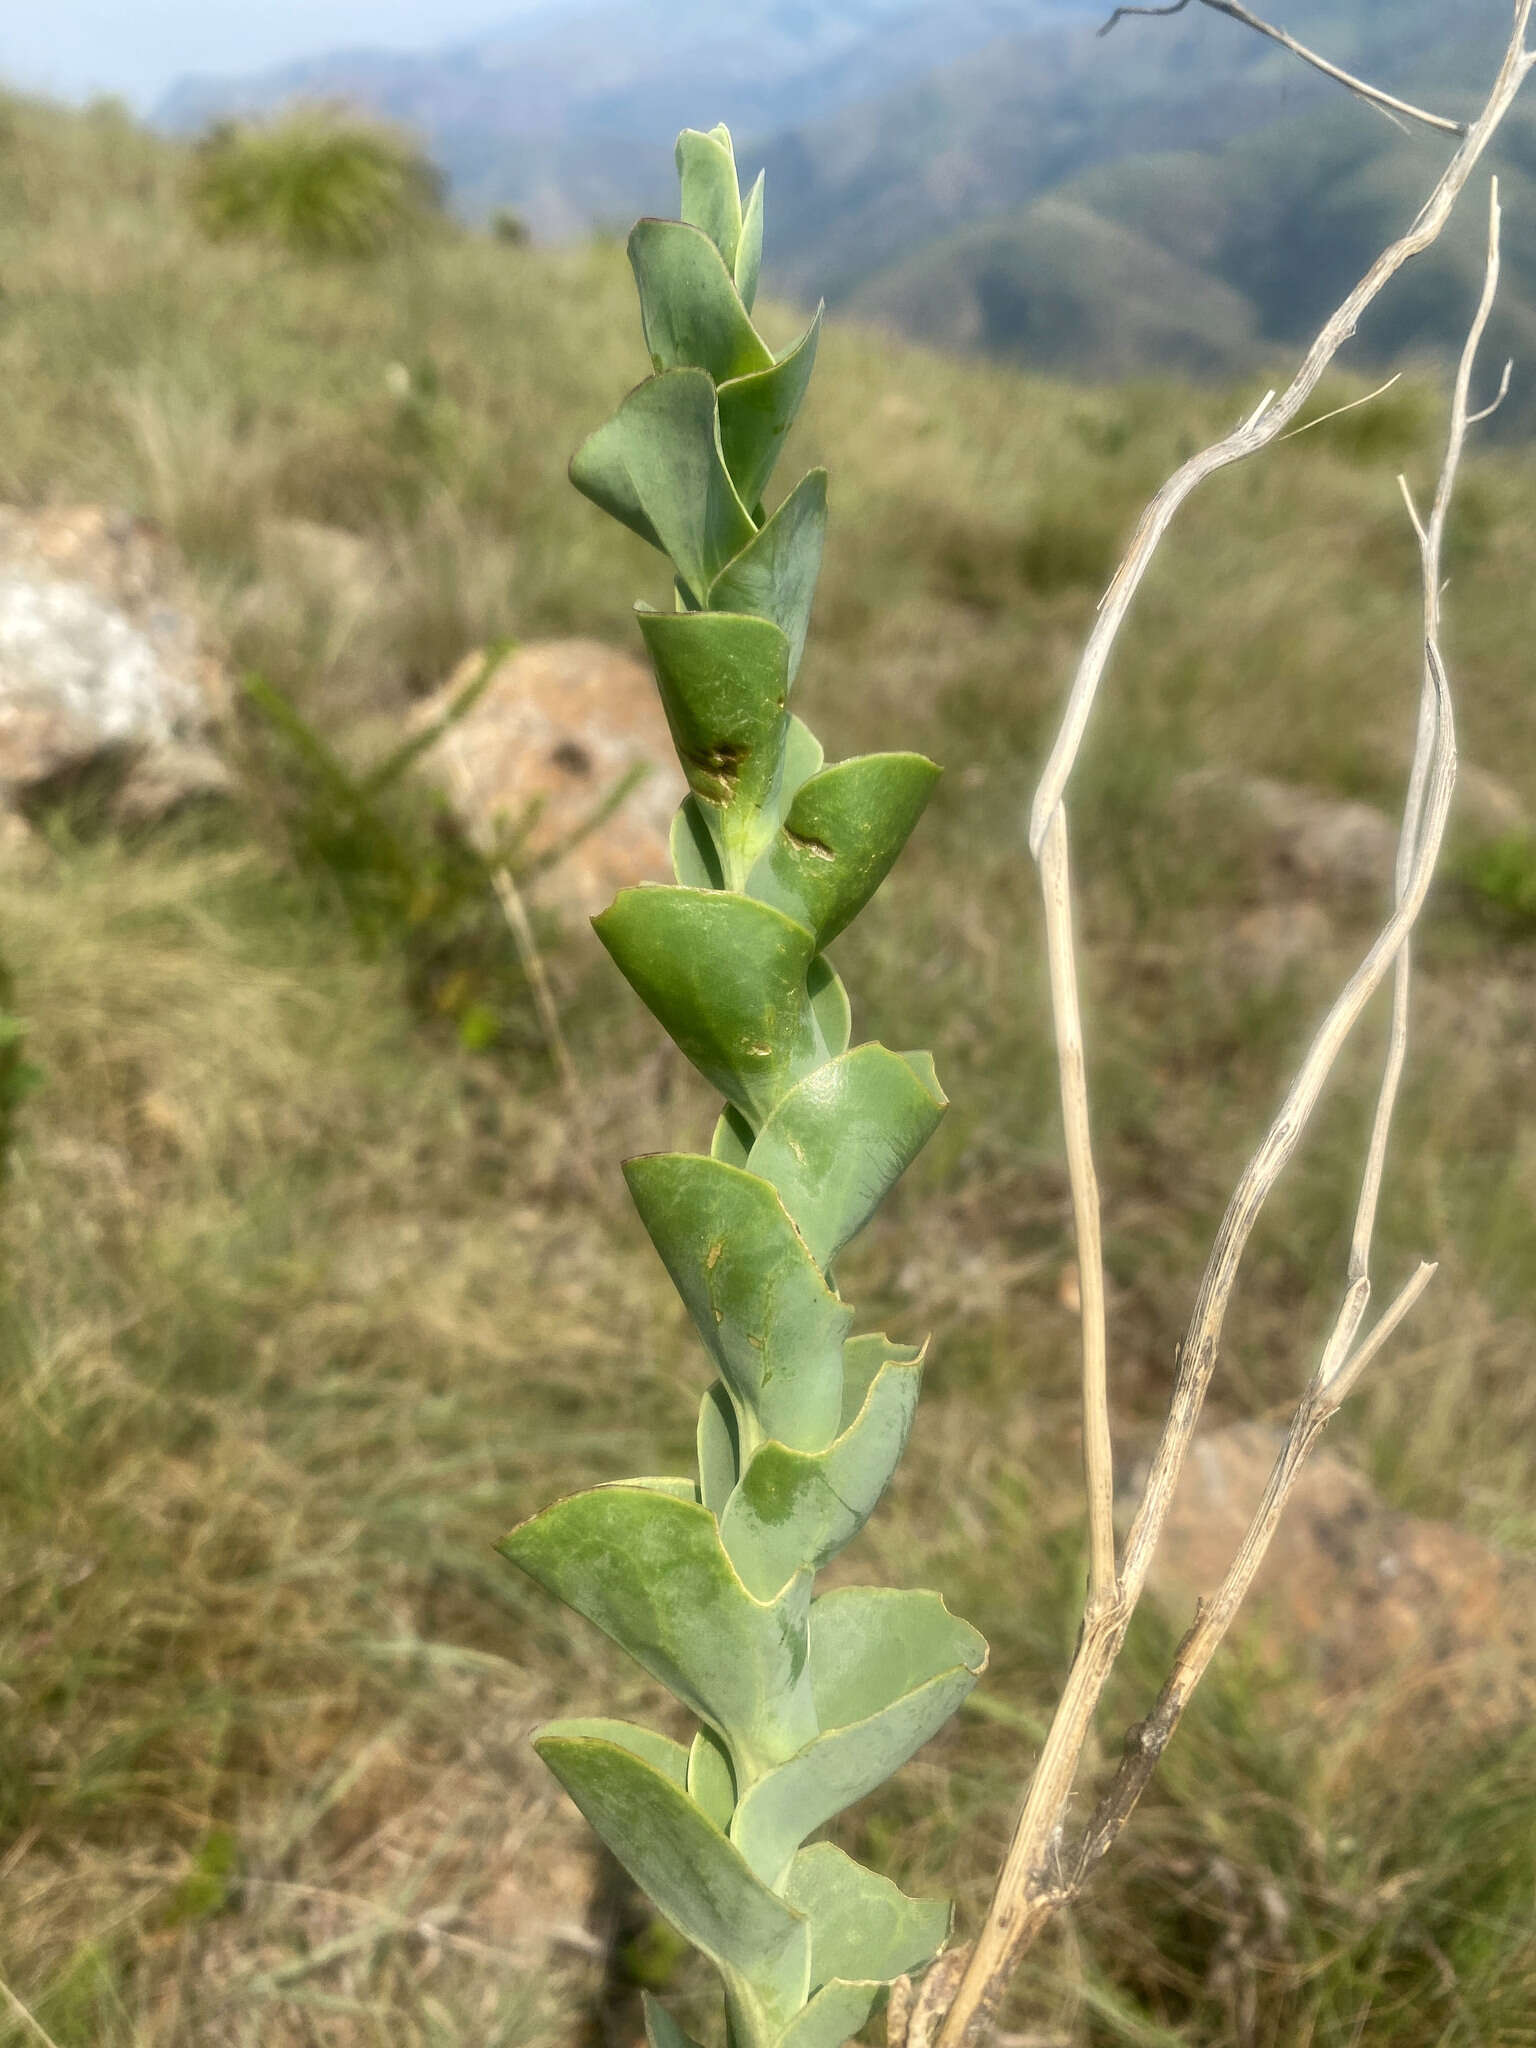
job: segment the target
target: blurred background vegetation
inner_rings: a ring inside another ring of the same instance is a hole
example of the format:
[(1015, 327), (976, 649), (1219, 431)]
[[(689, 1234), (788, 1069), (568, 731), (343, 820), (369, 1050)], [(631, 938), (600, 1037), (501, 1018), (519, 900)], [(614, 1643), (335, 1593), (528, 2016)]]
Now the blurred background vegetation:
[[(0, 1388), (0, 1975), (59, 2048), (630, 2042), (635, 1979), (693, 1994), (689, 1967), (616, 1889), (548, 1956), (519, 1935), (552, 1898), (592, 1903), (525, 1731), (550, 1710), (655, 1711), (648, 1688), (493, 1557), (494, 1537), (556, 1490), (685, 1458), (701, 1366), (617, 1178), (623, 1153), (703, 1139), (710, 1108), (580, 928), (542, 934), (587, 1101), (584, 1133), (569, 1122), (485, 876), (390, 761), (414, 701), (487, 643), (577, 631), (629, 645), (633, 598), (661, 599), (654, 555), (614, 533), (567, 487), (567, 453), (645, 368), (622, 251), (604, 240), (552, 249), (451, 224), (411, 148), (370, 131), (238, 130), (182, 150), (106, 106), (80, 113), (0, 100), (0, 499), (121, 504), (153, 520), (184, 554), (233, 670), (262, 679), (238, 717), (239, 802), (127, 837), (62, 808), (0, 861), (0, 1129), (12, 1119)], [(854, 1255), (849, 1287), (900, 1338), (936, 1332), (914, 1451), (848, 1571), (939, 1586), (995, 1645), (975, 1708), (846, 1826), (849, 1845), (913, 1887), (953, 1885), (975, 1913), (1070, 1650), (1081, 1586), (1069, 1222), (1024, 809), (1074, 649), (1141, 503), (1174, 463), (1252, 404), (1249, 387), (1066, 383), (948, 358), (850, 324), (830, 329), (798, 456), (831, 465), (834, 533), (802, 689), (831, 753), (911, 745), (949, 769), (910, 855), (841, 955), (864, 1035), (933, 1047), (954, 1106), (942, 1133)], [(1392, 477), (1432, 482), (1442, 426), (1434, 383), (1413, 379), (1219, 482), (1194, 504), (1149, 585), (1089, 748), (1075, 819), (1123, 1439), (1135, 1451), (1167, 1397), (1172, 1346), (1227, 1190), (1324, 1002), (1374, 929), (1371, 895), (1323, 894), (1308, 946), (1265, 973), (1233, 941), (1286, 895), (1263, 824), (1219, 779), (1257, 774), (1393, 808), (1411, 747), (1419, 656), (1417, 557)], [(1121, 1853), (1020, 1983), (1013, 2026), (1037, 2042), (1515, 2048), (1536, 2040), (1536, 1747), (1387, 1685), (1327, 1712), (1304, 1669), (1238, 1647), (1213, 1676)], [(1536, 1553), (1535, 849), (1466, 817), (1424, 933), (1417, 1045), (1382, 1218), (1382, 1271), (1439, 1256), (1437, 1288), (1338, 1431), (1387, 1498), (1526, 1557)], [(1333, 1308), (1374, 1072), (1363, 1040), (1263, 1228), (1215, 1397), (1217, 1417), (1283, 1415)], [(1531, 459), (1523, 446), (1472, 463), (1456, 535), (1451, 616), (1465, 755), (1536, 811)], [(363, 607), (282, 570), (262, 538), (279, 517), (362, 536), (391, 569)], [(1147, 1614), (1102, 1731), (1101, 1762), (1145, 1703), (1178, 1622)], [(497, 1029), (467, 1035), (436, 996), (441, 950), (495, 991)], [(34, 2024), (0, 2008), (0, 2043), (36, 2041)]]
[(194, 207), (201, 224), (210, 235), (257, 237), (295, 254), (360, 257), (380, 254), (439, 223), (444, 195), (442, 176), (409, 138), (340, 110), (308, 105), (267, 121), (217, 122), (199, 142), (193, 186)]

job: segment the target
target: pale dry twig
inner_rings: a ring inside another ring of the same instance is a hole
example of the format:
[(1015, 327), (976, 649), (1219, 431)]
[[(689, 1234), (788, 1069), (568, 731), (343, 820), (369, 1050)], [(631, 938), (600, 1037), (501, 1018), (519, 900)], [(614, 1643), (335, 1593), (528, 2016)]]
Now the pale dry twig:
[[(1199, 0), (1201, 4), (1236, 21), (1280, 45), (1296, 57), (1402, 125), (1402, 120), (1411, 120), (1439, 132), (1461, 136), (1467, 132), (1466, 124), (1425, 110), (1373, 86), (1305, 46), (1287, 32), (1230, 0)], [(1186, 11), (1190, 0), (1170, 0), (1170, 5), (1119, 5), (1098, 34), (1108, 35), (1123, 18), (1141, 16), (1164, 17)]]

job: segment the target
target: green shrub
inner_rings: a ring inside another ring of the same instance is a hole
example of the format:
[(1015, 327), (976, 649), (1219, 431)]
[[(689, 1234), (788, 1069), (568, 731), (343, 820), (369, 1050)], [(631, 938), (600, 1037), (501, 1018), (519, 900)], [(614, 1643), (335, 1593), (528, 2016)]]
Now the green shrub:
[(1527, 930), (1536, 926), (1536, 834), (1518, 830), (1487, 843), (1466, 854), (1459, 863), (1460, 878), (1490, 910), (1513, 926)]
[(376, 256), (417, 237), (442, 221), (442, 176), (408, 136), (335, 108), (301, 107), (267, 121), (218, 123), (203, 139), (194, 158), (193, 205), (200, 222), (211, 236), (262, 239), (295, 254), (316, 258)]

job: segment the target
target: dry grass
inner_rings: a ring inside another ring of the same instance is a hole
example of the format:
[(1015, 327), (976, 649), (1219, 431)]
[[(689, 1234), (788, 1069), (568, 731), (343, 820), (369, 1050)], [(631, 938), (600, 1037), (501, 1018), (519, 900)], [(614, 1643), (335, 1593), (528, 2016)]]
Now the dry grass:
[[(682, 1460), (700, 1370), (635, 1220), (585, 1195), (537, 1043), (476, 1059), (410, 1012), (392, 959), (365, 959), (330, 899), (288, 868), (255, 803), (220, 824), (128, 846), (70, 839), (0, 876), (0, 930), (45, 1086), (28, 1104), (8, 1207), (0, 1545), (0, 1975), (61, 2048), (503, 2043), (546, 2048), (601, 2041), (603, 1959), (543, 1941), (592, 1880), (521, 1738), (548, 1707), (650, 1712), (650, 1694), (491, 1555), (496, 1535), (561, 1488)], [(899, 1335), (937, 1331), (923, 1424), (895, 1491), (847, 1569), (942, 1588), (997, 1646), (977, 1707), (848, 1826), (849, 1841), (899, 1875), (980, 1902), (1067, 1655), (1084, 1564), (1074, 1510), (1075, 1330), (1060, 1297), (1069, 1219), (1023, 810), (1062, 679), (1116, 540), (1177, 455), (1239, 412), (1232, 395), (1055, 387), (833, 331), (803, 440), (834, 469), (834, 540), (804, 689), (830, 746), (919, 745), (952, 771), (907, 861), (841, 953), (864, 1033), (934, 1047), (955, 1108), (938, 1140), (845, 1268), (849, 1296)], [(469, 238), (335, 271), (199, 238), (182, 208), (181, 163), (119, 121), (9, 107), (0, 148), (0, 491), (19, 499), (106, 497), (154, 514), (186, 547), (216, 631), (359, 752), (486, 634), (583, 630), (626, 642), (629, 599), (659, 595), (653, 557), (610, 534), (565, 485), (566, 453), (643, 366), (618, 252), (538, 253)], [(1318, 952), (1261, 985), (1225, 943), (1236, 920), (1295, 893), (1255, 824), (1191, 809), (1179, 777), (1213, 763), (1385, 800), (1407, 761), (1417, 660), (1415, 561), (1388, 472), (1434, 464), (1435, 412), (1397, 393), (1387, 453), (1341, 420), (1212, 489), (1167, 552), (1093, 738), (1077, 813), (1093, 1084), (1101, 1120), (1119, 1423), (1133, 1435), (1166, 1395), (1171, 1339), (1224, 1193), (1374, 906), (1332, 899)], [(1337, 1716), (1237, 1647), (1213, 1678), (1122, 1858), (1019, 1990), (1017, 2025), (1076, 2044), (1187, 2042), (1197, 2048), (1529, 2048), (1536, 1762), (1524, 1740), (1475, 1738), (1368, 1699)], [(1435, 1250), (1445, 1271), (1408, 1347), (1374, 1378), (1344, 1436), (1394, 1501), (1536, 1549), (1536, 1158), (1529, 1139), (1536, 962), (1528, 936), (1464, 885), (1442, 890), (1423, 943), (1419, 1039), (1383, 1216), (1383, 1271)], [(1286, 1403), (1330, 1310), (1374, 1063), (1362, 1046), (1273, 1207), (1217, 1390), (1223, 1414)], [(1450, 600), (1467, 749), (1536, 810), (1536, 720), (1526, 660), (1536, 563), (1527, 462), (1476, 465)], [(703, 1137), (708, 1107), (577, 934), (551, 956), (604, 1157)], [(1178, 1621), (1147, 1618), (1113, 1712), (1134, 1715)], [(648, 1936), (622, 1968), (696, 1981)], [(289, 521), (347, 528), (327, 568)], [(0, 2013), (4, 2048), (38, 2037)]]

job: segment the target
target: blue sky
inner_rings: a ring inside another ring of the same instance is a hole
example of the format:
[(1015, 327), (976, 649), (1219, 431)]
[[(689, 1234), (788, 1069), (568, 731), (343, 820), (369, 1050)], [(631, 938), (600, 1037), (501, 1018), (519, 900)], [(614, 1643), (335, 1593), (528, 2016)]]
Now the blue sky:
[(0, 0), (0, 81), (77, 100), (102, 92), (119, 93), (140, 107), (150, 106), (177, 77), (188, 72), (240, 72), (345, 45), (431, 47), (506, 21), (551, 0)]

